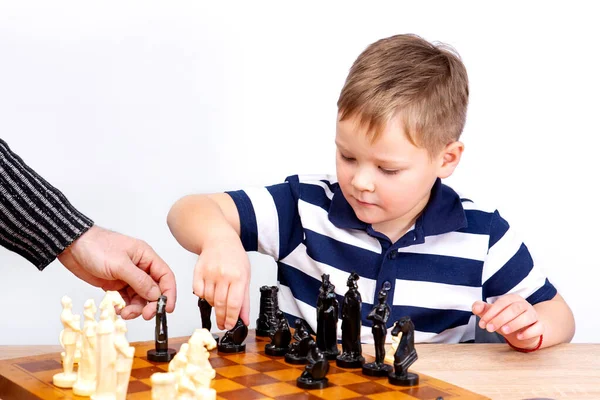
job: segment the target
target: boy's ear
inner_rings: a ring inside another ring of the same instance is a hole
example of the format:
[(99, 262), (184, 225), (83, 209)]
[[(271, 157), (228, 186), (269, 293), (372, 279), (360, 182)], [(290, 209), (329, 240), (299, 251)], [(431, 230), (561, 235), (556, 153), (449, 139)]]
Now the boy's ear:
[(440, 164), (439, 163), (438, 177), (443, 179), (449, 177), (453, 173), (459, 162), (461, 158), (462, 154), (464, 150), (464, 145), (461, 141), (456, 141), (449, 144), (441, 151), (439, 160)]

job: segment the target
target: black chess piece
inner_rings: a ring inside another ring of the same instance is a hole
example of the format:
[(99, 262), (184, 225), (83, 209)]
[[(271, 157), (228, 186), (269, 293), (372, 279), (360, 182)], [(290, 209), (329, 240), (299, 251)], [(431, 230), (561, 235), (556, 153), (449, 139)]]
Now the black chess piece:
[(148, 360), (158, 362), (168, 362), (173, 359), (177, 351), (168, 347), (168, 331), (166, 309), (167, 298), (165, 295), (161, 295), (158, 300), (157, 305), (157, 311), (155, 319), (156, 323), (155, 328), (155, 349), (147, 350), (147, 356)]
[(372, 329), (374, 340), (374, 344), (376, 356), (375, 362), (364, 364), (362, 367), (363, 374), (370, 376), (384, 376), (389, 374), (392, 370), (392, 366), (388, 365), (384, 363), (385, 355), (385, 340), (387, 332), (387, 328), (386, 324), (391, 312), (390, 306), (386, 303), (388, 292), (392, 286), (389, 282), (385, 282), (378, 294), (378, 304), (375, 305), (367, 317), (367, 318), (373, 322)]
[(331, 360), (336, 359), (339, 353), (337, 345), (337, 328), (339, 304), (335, 292), (335, 286), (330, 282), (328, 274), (322, 274), (322, 283), (317, 301), (317, 328), (316, 337), (317, 345), (324, 354), (327, 359)]
[(261, 294), (260, 299), (259, 317), (256, 322), (256, 329), (255, 334), (256, 336), (267, 337), (271, 336), (277, 328), (278, 322), (276, 316), (276, 312), (278, 309), (278, 296), (277, 298), (278, 288), (275, 286), (265, 286), (260, 287)]
[(295, 331), (293, 337), (296, 341), (290, 344), (288, 351), (285, 355), (285, 361), (291, 364), (305, 364), (307, 361), (307, 356), (310, 349), (309, 345), (310, 341), (314, 341), (304, 320), (300, 319), (295, 319)]
[(328, 379), (326, 375), (329, 370), (329, 363), (325, 356), (318, 347), (312, 338), (308, 342), (309, 350), (307, 357), (308, 365), (305, 366), (305, 369), (297, 380), (297, 387), (304, 389), (322, 389), (328, 386)]
[(408, 369), (418, 358), (416, 350), (414, 346), (414, 325), (409, 316), (402, 318), (396, 322), (391, 333), (394, 336), (398, 336), (399, 332), (403, 334), (394, 355), (394, 371), (390, 372), (388, 376), (388, 380), (390, 384), (401, 386), (414, 386), (418, 384), (419, 378), (418, 374), (408, 372)]
[(233, 353), (244, 352), (246, 348), (244, 341), (248, 334), (248, 328), (239, 317), (236, 324), (232, 329), (225, 332), (218, 345), (218, 351), (225, 353)]
[[(201, 318), (202, 328), (206, 329), (210, 332), (212, 326), (211, 319), (212, 307), (204, 298), (198, 298), (198, 307), (200, 311)], [(212, 336), (218, 344), (219, 338), (217, 334), (212, 333)]]
[(361, 313), (362, 299), (358, 289), (357, 282), (359, 275), (352, 271), (347, 281), (348, 290), (344, 297), (342, 308), (342, 354), (337, 357), (336, 362), (336, 366), (344, 368), (361, 368), (365, 360), (362, 354), (362, 349), (360, 337), (361, 329)]
[(280, 310), (277, 310), (276, 315), (278, 321), (278, 325), (276, 330), (271, 337), (271, 342), (265, 346), (265, 353), (271, 356), (284, 356), (288, 351), (289, 345), (291, 341), (292, 336), (290, 330), (287, 320), (284, 315)]

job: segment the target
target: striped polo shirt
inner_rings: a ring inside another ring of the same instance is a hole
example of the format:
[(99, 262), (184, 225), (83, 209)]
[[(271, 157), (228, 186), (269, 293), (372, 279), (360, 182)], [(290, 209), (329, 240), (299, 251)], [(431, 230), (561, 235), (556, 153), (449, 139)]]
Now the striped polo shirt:
[[(394, 243), (367, 224), (359, 220), (343, 195), (335, 177), (328, 175), (295, 176), (287, 177), (284, 183), (267, 187), (228, 192), (237, 206), (241, 224), (241, 240), (246, 251), (256, 251), (273, 257), (278, 266), (279, 306), (291, 321), (300, 317), (316, 330), (316, 306), (322, 274), (329, 274), (341, 305), (349, 274), (354, 271), (359, 275), (358, 286), (363, 301), (361, 341), (372, 344), (371, 322), (365, 318), (377, 302), (377, 293), (385, 282), (392, 283), (387, 299), (392, 309), (387, 328), (403, 316), (410, 316), (415, 324), (415, 341), (453, 343), (474, 341), (476, 320), (470, 309), (476, 300), (493, 302), (502, 295), (514, 292), (533, 304), (551, 299), (557, 294), (556, 290), (533, 261), (526, 247), (496, 210), (483, 210), (469, 200), (460, 198), (454, 190), (437, 180), (432, 190), (429, 202), (409, 231)], [(338, 338), (342, 334), (338, 326)], [(391, 341), (389, 329), (387, 341)]]

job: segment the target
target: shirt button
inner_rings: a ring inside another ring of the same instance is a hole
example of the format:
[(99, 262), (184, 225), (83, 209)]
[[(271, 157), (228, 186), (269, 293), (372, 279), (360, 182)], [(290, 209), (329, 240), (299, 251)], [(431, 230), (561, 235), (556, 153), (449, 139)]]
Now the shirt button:
[(396, 251), (394, 251), (388, 254), (388, 258), (392, 260), (396, 259), (398, 256), (398, 252)]

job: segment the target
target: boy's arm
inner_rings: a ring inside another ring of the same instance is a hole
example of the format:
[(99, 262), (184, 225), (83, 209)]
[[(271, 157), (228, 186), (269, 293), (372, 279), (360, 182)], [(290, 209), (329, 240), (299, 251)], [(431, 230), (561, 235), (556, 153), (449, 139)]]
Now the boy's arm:
[(575, 332), (575, 324), (572, 311), (559, 293), (552, 299), (538, 303), (533, 306), (517, 294), (509, 294), (501, 297), (493, 303), (476, 302), (473, 307), (473, 313), (481, 317), (480, 327), (491, 332), (495, 331), (503, 335), (508, 342), (519, 349), (531, 349), (537, 346), (543, 333), (543, 341), (541, 348), (548, 347), (562, 343), (570, 342)]
[(235, 204), (229, 194), (222, 193), (218, 194), (186, 196), (175, 203), (168, 214), (167, 223), (176, 240), (186, 249), (200, 256), (194, 269), (193, 290), (196, 295), (207, 300), (215, 309), (217, 325), (220, 329), (232, 329), (240, 316), (247, 326), (249, 322), (249, 300), (248, 285), (250, 278), (250, 266), (248, 258), (240, 239), (240, 218)]

